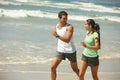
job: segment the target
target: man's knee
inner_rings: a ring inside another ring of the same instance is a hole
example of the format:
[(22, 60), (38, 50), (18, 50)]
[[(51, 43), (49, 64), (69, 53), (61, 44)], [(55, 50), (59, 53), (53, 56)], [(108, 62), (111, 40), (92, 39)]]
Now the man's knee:
[(56, 67), (52, 65), (51, 67), (51, 71), (55, 71), (56, 69)]
[(76, 68), (72, 68), (74, 72), (78, 72), (79, 70), (77, 67)]
[(92, 76), (94, 80), (98, 80), (98, 76), (95, 74), (96, 75), (92, 75)]
[(79, 73), (79, 78), (84, 78), (84, 74), (83, 73)]

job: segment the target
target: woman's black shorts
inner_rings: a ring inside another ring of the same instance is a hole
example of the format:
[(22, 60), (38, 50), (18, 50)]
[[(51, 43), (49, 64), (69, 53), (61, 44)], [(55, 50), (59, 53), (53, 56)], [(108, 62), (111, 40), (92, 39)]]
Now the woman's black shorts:
[(88, 65), (89, 66), (95, 66), (99, 65), (99, 56), (95, 57), (88, 57), (83, 54), (82, 55), (82, 60), (86, 62)]

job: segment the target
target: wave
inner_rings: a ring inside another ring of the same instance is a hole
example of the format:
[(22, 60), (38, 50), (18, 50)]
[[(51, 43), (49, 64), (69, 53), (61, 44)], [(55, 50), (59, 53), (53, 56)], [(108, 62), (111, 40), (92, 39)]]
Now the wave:
[[(19, 56), (15, 56), (9, 57), (11, 56), (7, 57), (0, 57), (0, 64), (3, 64), (1, 65), (6, 64), (47, 64), (51, 62), (53, 58), (51, 58), (40, 56), (33, 56), (27, 55), (29, 56), (21, 56), (17, 57)], [(100, 55), (100, 58), (101, 60), (106, 59), (120, 59), (120, 54), (118, 53), (119, 54), (109, 56), (107, 55)], [(80, 57), (79, 59), (81, 59)]]
[(56, 18), (55, 15), (57, 16), (58, 15), (54, 13), (44, 12), (43, 12), (39, 10), (40, 11), (28, 10), (10, 10), (0, 9), (0, 16), (5, 16), (14, 18), (27, 17), (31, 17), (29, 16), (36, 17), (42, 17), (51, 18), (55, 19)]
[[(101, 12), (114, 13), (120, 13), (120, 11), (119, 7), (108, 7), (101, 5), (97, 5), (93, 3), (89, 3), (77, 2), (72, 2), (76, 4), (77, 4), (76, 7), (76, 8), (87, 11), (92, 11)], [(86, 7), (86, 5), (87, 5), (87, 6)]]
[[(48, 51), (51, 53), (52, 50), (51, 47), (48, 46), (50, 45), (44, 46), (45, 44), (40, 43), (38, 44), (39, 43), (34, 43), (30, 41), (14, 40), (11, 41), (10, 39), (10, 41), (8, 40), (4, 41), (0, 41), (0, 46), (1, 44), (0, 49), (0, 64), (30, 64), (37, 63), (44, 64), (48, 63), (52, 60), (52, 56), (49, 56), (51, 55), (47, 53), (49, 52), (46, 52), (46, 47), (47, 49), (48, 47), (47, 51)], [(45, 54), (42, 54), (43, 53)]]
[(6, 1), (0, 1), (0, 4), (3, 5), (22, 5), (20, 6), (24, 5), (28, 6), (26, 5), (37, 6), (49, 7), (54, 8), (58, 8), (62, 9), (60, 8), (65, 9), (77, 9), (85, 11), (90, 11), (101, 12), (104, 13), (102, 12), (113, 13), (120, 13), (120, 8), (115, 6), (113, 7), (109, 7), (101, 5), (100, 5), (93, 3), (89, 3), (79, 2), (73, 1), (69, 3), (60, 3), (59, 1), (59, 3), (51, 1), (41, 1), (27, 0), (16, 0), (16, 2)]
[[(47, 18), (52, 19), (57, 19), (57, 13), (43, 12), (45, 11), (35, 10), (37, 11), (33, 10), (12, 10), (0, 9), (0, 17), (4, 17), (2, 16), (6, 17), (17, 18), (32, 17), (34, 17)], [(81, 21), (85, 21), (87, 19), (92, 18), (98, 20), (107, 20), (116, 22), (120, 22), (120, 17), (116, 16), (89, 16), (83, 15), (85, 16), (81, 15), (69, 15), (69, 20)]]
[(52, 59), (53, 58), (49, 58), (40, 56), (18, 56), (20, 57), (15, 56), (13, 57), (6, 57), (0, 58), (0, 64), (29, 64), (38, 63), (42, 64), (49, 63)]
[(17, 0), (15, 1), (22, 2), (29, 2), (31, 0)]
[[(25, 56), (14, 56), (10, 57), (12, 56), (6, 57), (0, 57), (0, 64), (3, 64), (1, 65), (6, 64), (47, 64), (51, 62), (53, 58), (51, 58), (40, 56), (34, 56), (29, 55)], [(119, 54), (109, 56), (107, 55), (100, 55), (100, 58), (101, 60), (106, 59), (120, 59), (120, 54), (118, 53)], [(80, 56), (79, 59), (81, 59)]]
[(21, 5), (21, 3), (12, 2), (10, 1), (0, 0), (0, 5)]
[[(90, 11), (101, 12), (114, 13), (120, 13), (120, 9), (117, 7), (106, 7), (101, 5), (97, 5), (93, 3), (88, 3), (78, 2), (74, 2), (72, 3), (55, 3), (51, 5), (50, 3), (50, 5), (48, 4), (47, 6), (56, 8), (69, 9), (77, 9), (85, 11)], [(87, 5), (87, 6), (86, 7), (86, 5)]]
[[(45, 43), (39, 43), (35, 42), (37, 43), (34, 42), (34, 43), (30, 41), (14, 40), (3, 40), (5, 41), (0, 40), (0, 64), (4, 65), (5, 64), (46, 64), (50, 63), (50, 62), (54, 56), (55, 55), (53, 50), (55, 50), (55, 46), (54, 48), (53, 45)], [(110, 49), (106, 49), (107, 51), (104, 50), (104, 52), (99, 52), (101, 53), (100, 55), (100, 59), (120, 59), (120, 55), (118, 51), (118, 53), (115, 52), (113, 55), (113, 52), (109, 52), (109, 50)], [(105, 53), (109, 53), (110, 55), (109, 57), (108, 54), (103, 54)], [(78, 56), (81, 56), (81, 54), (78, 54)], [(80, 58), (79, 58), (77, 59), (82, 59)], [(47, 48), (47, 52), (46, 50)], [(79, 50), (78, 52), (80, 52)]]

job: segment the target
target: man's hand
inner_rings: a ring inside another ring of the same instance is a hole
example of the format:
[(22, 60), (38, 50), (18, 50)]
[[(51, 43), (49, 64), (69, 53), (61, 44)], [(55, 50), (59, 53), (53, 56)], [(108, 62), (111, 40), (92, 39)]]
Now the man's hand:
[(51, 31), (51, 34), (56, 37), (57, 33), (54, 29)]

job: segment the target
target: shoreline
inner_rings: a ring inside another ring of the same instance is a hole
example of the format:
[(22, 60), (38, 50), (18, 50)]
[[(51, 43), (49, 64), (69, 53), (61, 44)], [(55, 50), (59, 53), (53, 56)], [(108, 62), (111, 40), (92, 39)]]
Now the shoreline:
[[(0, 65), (0, 80), (50, 80), (50, 64), (31, 64), (25, 65), (17, 64), (15, 65)], [(120, 60), (100, 60), (100, 64), (98, 74), (100, 80), (119, 80), (120, 78), (120, 63), (119, 65)], [(68, 61), (63, 61), (60, 65), (57, 70), (58, 70), (57, 80), (78, 80), (78, 79), (77, 75), (73, 72), (70, 66)], [(90, 72), (90, 67), (88, 67), (85, 75), (85, 80), (90, 80), (92, 79), (91, 70)], [(2, 69), (3, 68), (5, 69)]]

